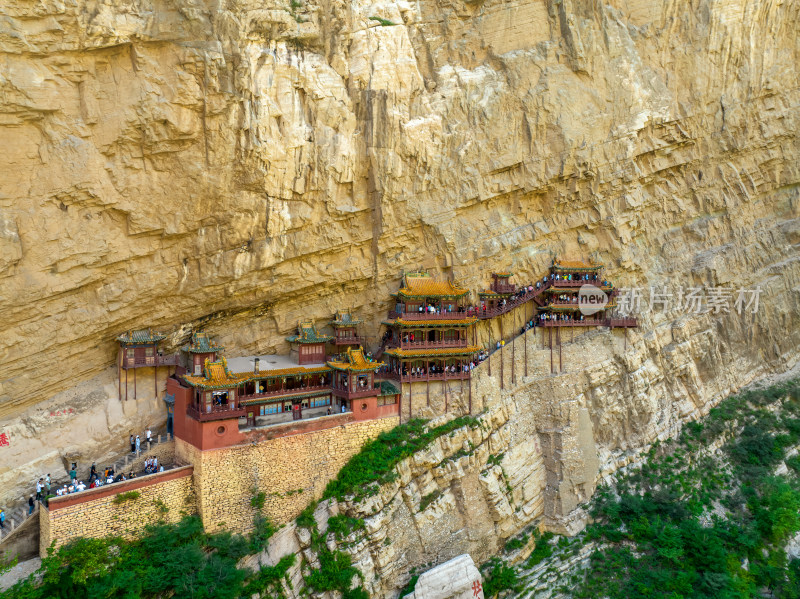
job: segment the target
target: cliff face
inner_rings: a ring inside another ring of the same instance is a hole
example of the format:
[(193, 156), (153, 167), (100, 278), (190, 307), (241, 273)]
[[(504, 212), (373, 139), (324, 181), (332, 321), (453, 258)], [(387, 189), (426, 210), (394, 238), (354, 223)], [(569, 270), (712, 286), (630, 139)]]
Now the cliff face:
[[(421, 2), (235, 1), (227, 3), (138, 1), (6, 2), (0, 36), (0, 165), (0, 411), (3, 427), (29, 439), (59, 433), (62, 448), (80, 448), (80, 421), (34, 422), (43, 401), (61, 391), (108, 415), (93, 440), (128, 433), (127, 425), (147, 420), (156, 407), (119, 408), (110, 367), (117, 353), (112, 338), (122, 330), (147, 324), (175, 332), (170, 341), (177, 345), (191, 324), (202, 324), (235, 354), (286, 350), (283, 338), (301, 317), (327, 318), (336, 308), (351, 307), (366, 318), (372, 339), (402, 270), (423, 266), (455, 277), (473, 289), (484, 286), (492, 269), (511, 268), (522, 282), (543, 274), (553, 255), (600, 259), (618, 285), (763, 286), (759, 314), (748, 319), (713, 314), (698, 321), (676, 311), (643, 316), (642, 351), (625, 358), (628, 368), (603, 369), (590, 395), (595, 431), (616, 452), (667, 431), (674, 406), (708, 406), (722, 390), (793, 362), (797, 358), (798, 127), (798, 1), (678, 0)], [(621, 409), (611, 385), (647, 408), (610, 418)], [(37, 456), (26, 450), (7, 463), (16, 468)], [(679, 382), (662, 394), (658, 382), (668, 376)], [(598, 358), (589, 350), (586, 377)], [(689, 346), (700, 360), (681, 359)]]

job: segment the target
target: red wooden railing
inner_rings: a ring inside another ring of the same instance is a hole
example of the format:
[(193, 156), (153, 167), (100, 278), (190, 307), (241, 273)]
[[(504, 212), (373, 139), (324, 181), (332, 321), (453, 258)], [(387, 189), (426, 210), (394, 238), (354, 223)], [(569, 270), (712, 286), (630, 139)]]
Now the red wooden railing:
[(465, 339), (453, 339), (451, 340), (425, 341), (401, 341), (399, 345), (400, 349), (425, 349), (448, 348), (452, 348), (467, 347), (469, 342)]
[(122, 364), (122, 368), (150, 367), (161, 366), (175, 366), (179, 364), (179, 354), (169, 354), (167, 355), (162, 355), (135, 357), (123, 357)]
[(382, 377), (403, 382), (419, 382), (445, 380), (468, 380), (471, 376), (471, 371), (466, 372), (444, 373), (414, 375), (408, 374), (404, 375), (393, 372), (382, 373)]
[(373, 388), (360, 388), (354, 391), (336, 388), (332, 388), (333, 393), (338, 396), (348, 399), (355, 399), (377, 395), (379, 388), (380, 387), (376, 386)]
[(455, 320), (474, 316), (478, 316), (478, 311), (475, 307), (461, 312), (454, 311), (450, 312), (431, 313), (423, 312), (404, 312), (390, 311), (387, 316), (391, 319), (400, 318), (411, 321), (450, 320)]
[(349, 337), (335, 337), (334, 342), (335, 345), (365, 345), (366, 342), (364, 337), (356, 336)]
[(231, 418), (246, 417), (246, 410), (243, 408), (238, 408), (232, 405), (223, 405), (221, 406), (211, 406), (211, 410), (201, 411), (193, 406), (187, 407), (187, 414), (199, 421), (205, 421)]

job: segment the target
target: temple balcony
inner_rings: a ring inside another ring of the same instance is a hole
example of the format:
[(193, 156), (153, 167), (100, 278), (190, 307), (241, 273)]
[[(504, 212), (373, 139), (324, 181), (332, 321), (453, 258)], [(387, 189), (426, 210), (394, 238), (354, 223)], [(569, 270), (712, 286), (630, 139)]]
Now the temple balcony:
[(585, 326), (583, 327), (596, 326), (608, 326), (607, 319), (586, 319), (582, 321), (578, 320), (564, 321), (559, 320), (553, 321), (545, 321), (540, 323), (538, 325), (546, 328), (559, 327), (578, 327)]
[(359, 388), (355, 390), (347, 390), (334, 388), (330, 390), (335, 396), (349, 400), (377, 396), (380, 391), (380, 385), (376, 384), (373, 388)]
[(453, 339), (449, 340), (444, 340), (430, 341), (424, 340), (406, 341), (402, 341), (398, 344), (394, 342), (394, 346), (403, 349), (425, 349), (448, 348), (452, 348), (467, 347), (469, 344), (467, 339)]
[(145, 356), (137, 357), (123, 357), (121, 363), (121, 368), (126, 369), (148, 367), (175, 366), (180, 365), (180, 356), (177, 354), (170, 354), (166, 355)]
[(240, 401), (260, 399), (280, 398), (284, 396), (293, 396), (306, 393), (312, 393), (318, 391), (329, 391), (331, 388), (330, 384), (320, 384), (301, 387), (280, 389), (260, 393), (246, 394), (240, 394), (239, 397)]
[(626, 328), (638, 326), (638, 320), (634, 317), (629, 317), (627, 318), (614, 318), (608, 319), (608, 326), (613, 328), (616, 327), (622, 327)]
[(586, 319), (582, 321), (578, 320), (566, 321), (544, 321), (537, 324), (545, 328), (554, 327), (587, 326), (600, 326), (614, 328), (630, 328), (639, 326), (636, 318), (605, 318), (603, 319)]
[(576, 309), (580, 307), (580, 303), (577, 301), (552, 301), (554, 302), (547, 303), (542, 307), (546, 308), (550, 307), (557, 308), (555, 307), (568, 308), (574, 308)]
[(336, 346), (345, 345), (358, 345), (365, 346), (366, 342), (366, 338), (359, 336), (352, 336), (348, 337), (335, 337), (333, 342)]
[(416, 321), (456, 320), (462, 318), (477, 316), (479, 315), (479, 311), (473, 307), (460, 312), (455, 310), (451, 312), (430, 313), (426, 312), (404, 312), (390, 311), (388, 314), (389, 319), (403, 318), (403, 320)]
[(243, 408), (238, 408), (233, 405), (222, 405), (220, 406), (208, 406), (206, 411), (202, 412), (195, 407), (191, 406), (187, 407), (187, 415), (201, 422), (208, 421), (246, 417), (246, 410)]
[(387, 379), (396, 380), (402, 382), (421, 382), (432, 381), (455, 380), (469, 380), (471, 377), (471, 371), (465, 372), (447, 373), (425, 374), (418, 375), (404, 374), (406, 375), (389, 372), (382, 373), (382, 376)]
[(507, 283), (505, 284), (495, 283), (490, 286), (494, 292), (500, 294), (512, 294), (516, 292), (516, 285)]
[(602, 285), (600, 281), (588, 281), (574, 280), (570, 281), (564, 280), (553, 280), (548, 282), (549, 286), (560, 288), (565, 288), (578, 289), (584, 285), (592, 285), (601, 289), (606, 292), (610, 292), (615, 295), (616, 289), (610, 285)]

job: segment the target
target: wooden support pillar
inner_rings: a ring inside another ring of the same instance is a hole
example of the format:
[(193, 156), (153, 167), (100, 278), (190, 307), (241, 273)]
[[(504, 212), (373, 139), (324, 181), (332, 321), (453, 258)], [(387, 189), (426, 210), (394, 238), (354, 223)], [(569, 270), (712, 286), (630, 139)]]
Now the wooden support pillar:
[(550, 356), (551, 374), (553, 374), (554, 369), (553, 362), (553, 358), (552, 335), (552, 327), (548, 327), (548, 336), (550, 352)]
[[(527, 345), (528, 347), (527, 340), (527, 330), (526, 333), (523, 337), (524, 347), (524, 354), (525, 366), (524, 370), (525, 376), (526, 378), (528, 375), (528, 354)], [(527, 324), (528, 320), (527, 322), (526, 320), (526, 326)], [(534, 330), (534, 335), (535, 333), (535, 328)]]
[(560, 326), (557, 330), (558, 347), (559, 355), (559, 373), (563, 372), (562, 361), (562, 347), (560, 331)]
[(125, 369), (126, 375), (126, 395), (125, 399), (127, 402), (128, 398), (128, 370), (127, 368)]
[(412, 389), (411, 391), (412, 384), (409, 379), (408, 387), (409, 385), (409, 420), (413, 417), (412, 412), (413, 407), (412, 398)]
[(470, 378), (468, 379), (469, 391), (468, 389), (469, 395), (469, 413), (471, 416), (472, 412), (472, 389), (471, 376), (471, 372), (470, 374)]
[(156, 400), (158, 398), (157, 385), (157, 367), (158, 369), (157, 361), (157, 357), (154, 359), (156, 360), (154, 368), (154, 388), (155, 396)]
[(499, 352), (500, 362), (500, 385), (501, 389), (504, 389), (504, 363), (503, 356), (504, 343), (503, 328), (503, 320), (501, 314), (500, 319), (500, 338), (501, 344)]
[[(515, 365), (515, 342), (517, 335), (515, 329), (512, 336), (512, 384), (516, 384)], [(514, 324), (516, 329), (516, 313), (514, 313)]]
[[(400, 388), (400, 392), (398, 395), (398, 408), (399, 424), (402, 424), (402, 382), (399, 382)], [(402, 379), (402, 374), (401, 377)]]
[(122, 350), (120, 350), (120, 354), (118, 357), (117, 363), (118, 367), (118, 396), (120, 401), (122, 401), (121, 386), (121, 372), (122, 354)]

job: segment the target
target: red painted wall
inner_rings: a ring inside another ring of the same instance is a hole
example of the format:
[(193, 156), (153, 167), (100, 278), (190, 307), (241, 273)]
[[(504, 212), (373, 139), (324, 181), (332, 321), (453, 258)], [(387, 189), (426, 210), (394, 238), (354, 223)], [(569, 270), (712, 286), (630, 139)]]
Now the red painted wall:
[(185, 441), (201, 450), (221, 448), (239, 444), (244, 442), (244, 437), (238, 430), (238, 418), (201, 422), (187, 415), (187, 407), (190, 406), (193, 389), (184, 386), (174, 378), (169, 378), (167, 384), (167, 392), (175, 395), (175, 405), (173, 427), (175, 437)]

